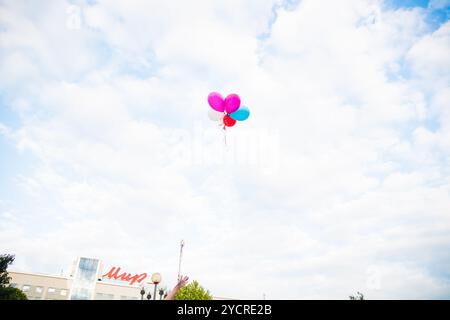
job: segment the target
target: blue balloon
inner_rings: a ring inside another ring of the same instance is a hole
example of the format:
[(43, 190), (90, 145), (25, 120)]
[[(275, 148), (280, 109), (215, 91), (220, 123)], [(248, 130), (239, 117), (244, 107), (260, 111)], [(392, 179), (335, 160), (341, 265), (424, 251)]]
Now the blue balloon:
[(240, 106), (240, 108), (236, 111), (228, 115), (233, 119), (239, 121), (243, 121), (245, 120), (249, 117), (250, 113), (250, 111), (248, 107), (244, 106)]

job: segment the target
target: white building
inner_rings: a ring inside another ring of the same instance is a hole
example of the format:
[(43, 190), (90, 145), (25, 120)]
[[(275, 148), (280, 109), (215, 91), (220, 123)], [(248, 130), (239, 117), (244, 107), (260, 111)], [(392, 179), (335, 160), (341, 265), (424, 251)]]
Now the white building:
[[(11, 278), (10, 285), (19, 288), (27, 295), (28, 299), (49, 300), (127, 300), (146, 299), (149, 292), (152, 300), (154, 293), (154, 283), (147, 281), (151, 278), (145, 273), (134, 275), (124, 272), (118, 267), (113, 267), (104, 275), (102, 265), (98, 259), (80, 257), (76, 261), (69, 276), (60, 276), (35, 273), (8, 271)], [(156, 299), (163, 298), (157, 289), (157, 294)], [(141, 290), (143, 287), (145, 291), (145, 295), (141, 297)]]

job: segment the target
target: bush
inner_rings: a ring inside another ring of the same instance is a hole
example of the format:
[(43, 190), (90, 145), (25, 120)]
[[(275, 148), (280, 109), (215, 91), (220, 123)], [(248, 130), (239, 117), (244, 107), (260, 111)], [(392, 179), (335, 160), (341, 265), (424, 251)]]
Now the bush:
[(175, 300), (212, 300), (212, 296), (209, 291), (200, 286), (198, 282), (194, 280), (193, 282), (182, 288), (178, 291), (175, 297)]
[(28, 300), (26, 294), (21, 291), (20, 289), (11, 287), (2, 287), (4, 288), (0, 288), (0, 300)]

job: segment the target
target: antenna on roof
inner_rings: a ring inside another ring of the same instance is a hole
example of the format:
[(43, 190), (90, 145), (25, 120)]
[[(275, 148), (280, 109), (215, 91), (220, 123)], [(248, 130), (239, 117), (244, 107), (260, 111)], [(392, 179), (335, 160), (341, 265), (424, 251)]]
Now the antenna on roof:
[(181, 267), (182, 255), (183, 249), (185, 242), (184, 244), (184, 240), (181, 240), (180, 244), (180, 248), (179, 263), (178, 276), (177, 281), (179, 281), (181, 277)]

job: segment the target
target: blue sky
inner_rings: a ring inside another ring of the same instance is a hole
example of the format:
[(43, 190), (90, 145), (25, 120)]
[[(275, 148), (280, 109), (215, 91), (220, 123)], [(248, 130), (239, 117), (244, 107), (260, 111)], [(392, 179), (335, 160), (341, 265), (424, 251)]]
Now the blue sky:
[[(268, 298), (343, 298), (359, 290), (369, 298), (449, 298), (450, 192), (450, 119), (448, 111), (450, 68), (448, 59), (450, 34), (449, 1), (294, 1), (208, 1), (159, 3), (148, 1), (125, 2), (117, 1), (50, 1), (33, 5), (15, 0), (1, 3), (0, 104), (0, 250), (18, 255), (14, 269), (57, 273), (79, 255), (101, 258), (107, 265), (120, 263), (132, 272), (162, 272), (166, 285), (172, 286), (177, 270), (177, 244), (182, 237), (186, 240), (184, 271), (219, 296), (260, 299), (265, 292)], [(209, 92), (238, 93), (252, 112), (251, 118), (227, 131), (227, 146), (221, 128), (208, 120), (206, 97)], [(230, 278), (244, 284), (237, 291)]]
[(396, 8), (423, 8), (427, 10), (426, 17), (427, 22), (433, 29), (437, 29), (441, 24), (446, 22), (449, 18), (450, 10), (450, 4), (447, 0), (439, 1), (431, 1), (419, 0), (403, 1), (391, 0), (386, 2), (389, 7)]
[[(2, 156), (2, 160), (3, 164), (0, 169), (0, 193), (9, 197), (13, 197), (17, 193), (15, 178), (18, 174), (23, 174), (31, 164), (31, 155), (21, 154), (17, 149), (14, 143), (4, 135), (0, 135), (0, 152)], [(2, 124), (14, 129), (20, 127), (20, 117), (10, 108), (6, 102), (2, 100), (0, 111), (0, 116)]]

